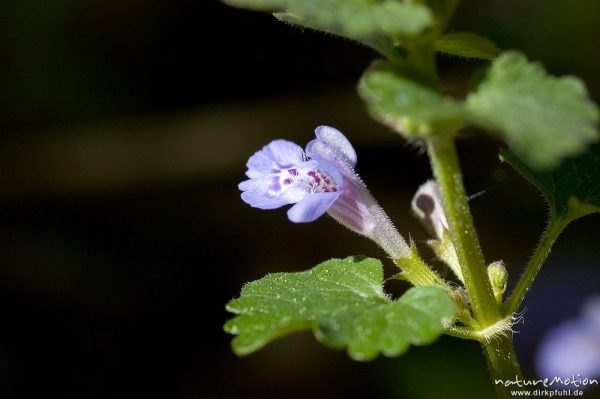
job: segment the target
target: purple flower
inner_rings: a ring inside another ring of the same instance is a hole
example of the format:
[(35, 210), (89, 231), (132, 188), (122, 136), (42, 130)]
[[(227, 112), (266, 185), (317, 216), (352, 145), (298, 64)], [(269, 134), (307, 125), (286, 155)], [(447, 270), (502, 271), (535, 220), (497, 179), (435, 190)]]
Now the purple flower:
[(566, 378), (581, 378), (596, 379), (600, 377), (600, 296), (594, 296), (587, 301), (580, 316), (560, 324), (545, 335), (537, 354), (536, 367), (540, 376), (551, 380), (555, 377)]
[(389, 255), (395, 258), (410, 257), (410, 249), (353, 169), (357, 161), (356, 152), (346, 137), (337, 129), (326, 126), (320, 126), (315, 129), (316, 139), (308, 143), (305, 151), (294, 143), (284, 140), (275, 140), (253, 155), (248, 161), (246, 174), (250, 179), (239, 184), (239, 189), (243, 191), (242, 199), (251, 206), (262, 209), (273, 209), (291, 204), (295, 204), (287, 211), (288, 218), (295, 223), (311, 222), (327, 213), (343, 225), (356, 232), (370, 238), (380, 245)]

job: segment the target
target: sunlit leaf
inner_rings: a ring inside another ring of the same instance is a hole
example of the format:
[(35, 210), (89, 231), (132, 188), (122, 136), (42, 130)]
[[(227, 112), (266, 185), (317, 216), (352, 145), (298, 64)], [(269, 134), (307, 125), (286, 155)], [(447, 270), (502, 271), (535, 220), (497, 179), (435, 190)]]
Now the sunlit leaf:
[(231, 346), (238, 355), (245, 355), (256, 351), (275, 339), (297, 331), (311, 330), (322, 343), (334, 348), (347, 348), (348, 355), (357, 360), (369, 360), (381, 353), (387, 356), (397, 356), (406, 351), (410, 345), (423, 345), (431, 343), (443, 332), (444, 322), (454, 318), (455, 307), (447, 292), (440, 288), (432, 287), (421, 287), (409, 289), (399, 300), (392, 300), (383, 291), (383, 272), (381, 263), (376, 259), (351, 257), (327, 261), (306, 272), (272, 274), (245, 286), (240, 297), (231, 301), (227, 306), (227, 310), (238, 315), (226, 323), (225, 330), (235, 336)]
[(585, 86), (579, 79), (572, 77), (557, 78), (547, 74), (540, 64), (528, 62), (522, 54), (508, 51), (492, 62), (490, 69), (476, 92), (469, 95), (466, 106), (474, 115), (474, 121), (497, 133), (526, 164), (537, 170), (547, 170), (557, 165), (564, 158), (582, 153), (588, 146), (600, 136), (597, 126), (599, 115), (597, 107), (589, 98)]
[(446, 131), (452, 131), (461, 125), (468, 117), (461, 104), (442, 94), (404, 77), (394, 69), (391, 63), (384, 61), (378, 61), (373, 64), (363, 75), (359, 84), (359, 94), (366, 101), (368, 109), (374, 118), (387, 125), (397, 132), (407, 137), (416, 136), (427, 136), (433, 132)]

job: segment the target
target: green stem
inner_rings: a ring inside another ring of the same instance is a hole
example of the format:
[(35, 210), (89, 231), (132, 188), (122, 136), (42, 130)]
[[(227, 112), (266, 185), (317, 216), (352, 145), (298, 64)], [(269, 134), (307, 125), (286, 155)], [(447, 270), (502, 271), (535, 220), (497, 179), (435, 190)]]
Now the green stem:
[(565, 217), (557, 218), (552, 216), (548, 226), (544, 233), (540, 242), (529, 262), (526, 267), (525, 271), (506, 303), (506, 314), (509, 315), (517, 311), (521, 305), (527, 292), (531, 286), (534, 280), (548, 256), (554, 243), (562, 231), (569, 223), (573, 219)]
[(494, 387), (498, 399), (512, 398), (510, 391), (518, 390), (524, 388), (519, 388), (514, 385), (506, 386), (500, 381), (514, 381), (522, 378), (521, 372), (512, 341), (512, 334), (507, 335), (501, 335), (490, 339), (489, 342), (482, 344)]
[(450, 233), (456, 250), (465, 284), (474, 315), (481, 328), (489, 327), (501, 319), (501, 315), (487, 273), (485, 261), (477, 237), (464, 188), (453, 136), (442, 133), (431, 137), (426, 141), (434, 175), (439, 186), (450, 229)]
[(452, 327), (446, 330), (447, 334), (466, 339), (476, 339), (482, 344), (492, 380), (498, 399), (506, 399), (511, 397), (510, 391), (515, 389), (498, 382), (513, 381), (517, 378), (521, 379), (521, 372), (512, 341), (512, 336), (510, 328), (511, 318), (503, 319), (490, 283), (484, 258), (477, 237), (464, 188), (453, 136), (442, 134), (431, 137), (427, 140), (428, 153), (431, 161), (433, 172), (439, 187), (454, 246), (456, 250), (465, 284), (478, 329), (474, 330)]

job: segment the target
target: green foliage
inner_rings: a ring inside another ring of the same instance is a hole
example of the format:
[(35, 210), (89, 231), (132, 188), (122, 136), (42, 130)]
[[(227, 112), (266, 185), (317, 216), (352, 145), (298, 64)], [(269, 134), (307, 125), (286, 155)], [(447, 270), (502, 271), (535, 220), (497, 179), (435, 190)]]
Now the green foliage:
[(222, 0), (228, 4), (234, 6), (263, 11), (277, 12), (278, 19), (302, 26), (361, 41), (377, 36), (397, 37), (417, 35), (433, 24), (433, 16), (427, 7), (416, 4), (407, 4), (393, 0), (383, 0), (376, 2), (368, 0)]
[(589, 144), (600, 136), (596, 125), (599, 115), (597, 108), (588, 98), (585, 86), (579, 79), (572, 77), (555, 78), (547, 74), (540, 64), (528, 62), (525, 56), (516, 52), (506, 52), (493, 62), (486, 76), (479, 86), (477, 92), (470, 94), (467, 100), (467, 107), (473, 113), (475, 122), (495, 131), (523, 161), (531, 167), (538, 170), (549, 169), (556, 166), (563, 158), (583, 152)]
[[(406, 137), (426, 137), (435, 133), (453, 132), (469, 123), (483, 126), (497, 133), (529, 166), (539, 170), (548, 169), (557, 165), (563, 158), (581, 153), (600, 136), (596, 124), (600, 116), (595, 104), (588, 99), (585, 87), (578, 79), (571, 77), (556, 78), (549, 75), (537, 64), (528, 62), (524, 56), (515, 52), (506, 52), (496, 59), (475, 92), (470, 94), (466, 103), (462, 103), (418, 83), (403, 75), (401, 69), (386, 61), (377, 61), (365, 72), (359, 84), (359, 93), (366, 102), (369, 111), (373, 117)], [(472, 47), (470, 51), (456, 43), (453, 51), (447, 46), (448, 52), (469, 51), (471, 55), (491, 58), (496, 50)], [(480, 37), (482, 47), (486, 39)]]
[(236, 336), (231, 344), (238, 355), (245, 355), (256, 351), (275, 339), (297, 331), (312, 330), (317, 338), (326, 345), (339, 349), (346, 347), (349, 356), (356, 360), (370, 360), (376, 357), (380, 352), (387, 356), (397, 356), (406, 351), (410, 344), (423, 345), (433, 342), (443, 331), (443, 320), (450, 320), (454, 317), (455, 306), (445, 290), (434, 287), (419, 287), (408, 290), (400, 299), (393, 301), (383, 292), (383, 271), (381, 263), (377, 260), (368, 258), (350, 257), (342, 260), (338, 259), (329, 260), (306, 272), (271, 274), (244, 287), (240, 297), (231, 301), (227, 306), (227, 310), (238, 315), (226, 323), (225, 330)]
[(428, 6), (435, 16), (436, 21), (439, 26), (439, 31), (443, 30), (447, 25), (448, 21), (450, 20), (459, 4), (461, 0), (426, 0), (424, 3)]
[(487, 60), (491, 60), (497, 57), (500, 53), (500, 51), (492, 41), (482, 36), (473, 33), (465, 32), (453, 33), (444, 35), (437, 39), (434, 47), (437, 52), (468, 58), (473, 58)]
[(467, 117), (462, 105), (452, 99), (402, 76), (391, 63), (384, 61), (377, 61), (364, 73), (358, 87), (360, 96), (366, 101), (368, 109), (373, 117), (406, 137), (419, 136), (427, 136), (433, 132), (444, 131), (452, 131), (460, 126)]
[[(272, 12), (281, 21), (349, 38), (372, 47), (389, 59), (373, 63), (362, 76), (358, 89), (372, 116), (407, 138), (425, 139), (436, 179), (440, 187), (452, 235), (428, 242), (440, 259), (447, 263), (465, 286), (454, 290), (424, 263), (413, 248), (414, 256), (393, 260), (403, 271), (395, 276), (416, 285), (396, 301), (384, 294), (382, 265), (378, 260), (361, 258), (333, 259), (304, 272), (273, 274), (245, 286), (240, 297), (231, 301), (226, 309), (237, 315), (225, 324), (225, 330), (234, 335), (232, 346), (237, 355), (246, 355), (287, 334), (309, 330), (324, 344), (347, 352), (354, 360), (370, 360), (382, 353), (387, 356), (399, 356), (411, 346), (430, 343), (457, 319), (462, 323), (447, 332), (460, 337), (485, 341), (484, 350), (493, 379), (520, 378), (520, 371), (509, 332), (511, 314), (517, 310), (560, 231), (571, 221), (582, 216), (600, 211), (600, 144), (583, 153), (599, 136), (597, 125), (600, 116), (583, 83), (575, 77), (551, 77), (539, 64), (529, 62), (525, 56), (516, 52), (502, 53), (490, 40), (472, 33), (457, 33), (441, 36), (458, 4), (458, 0), (403, 1), (399, 0), (222, 0), (231, 5)], [(503, 152), (501, 157), (542, 191), (550, 205), (553, 218), (539, 247), (505, 307), (502, 302), (508, 276), (502, 262), (496, 262), (487, 269), (472, 222), (452, 135), (466, 124), (478, 125), (496, 134), (515, 152)], [(463, 103), (439, 92), (434, 51), (469, 58), (492, 60), (490, 67)], [(508, 397), (508, 391), (497, 384), (498, 397)]]
[(549, 204), (553, 216), (560, 218), (574, 219), (591, 213), (600, 212), (600, 144), (596, 144), (587, 152), (575, 158), (566, 160), (557, 168), (549, 172), (540, 172), (533, 170), (523, 163), (511, 151), (502, 151), (500, 155), (501, 159), (509, 164), (525, 178), (533, 184), (542, 192)]

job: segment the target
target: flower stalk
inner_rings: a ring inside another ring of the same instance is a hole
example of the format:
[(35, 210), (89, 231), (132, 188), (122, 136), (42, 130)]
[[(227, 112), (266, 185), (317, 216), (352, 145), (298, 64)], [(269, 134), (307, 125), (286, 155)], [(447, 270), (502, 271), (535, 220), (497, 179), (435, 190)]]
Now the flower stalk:
[(450, 292), (450, 289), (446, 282), (434, 271), (430, 267), (426, 265), (417, 252), (416, 246), (412, 243), (410, 257), (394, 258), (392, 260), (402, 271), (397, 277), (397, 278), (408, 281), (415, 286), (439, 286), (445, 288)]

